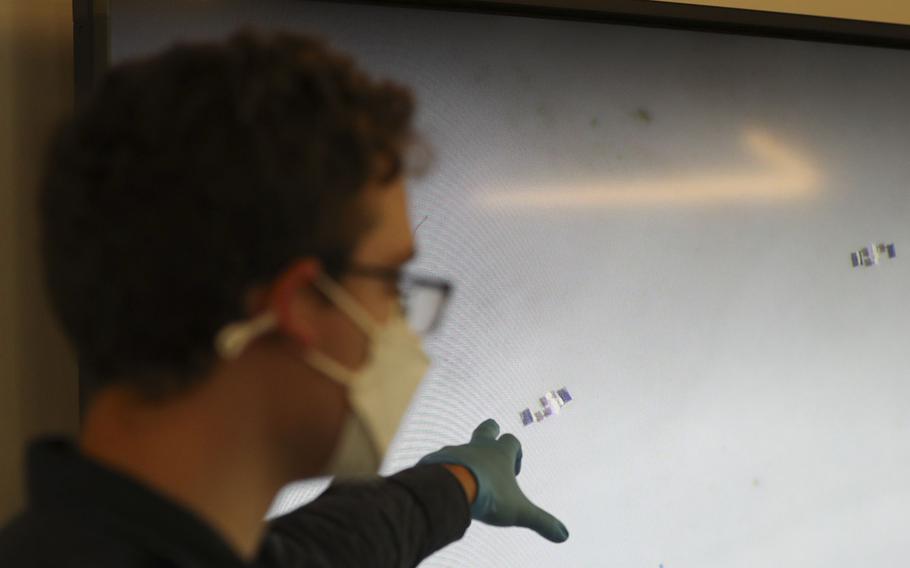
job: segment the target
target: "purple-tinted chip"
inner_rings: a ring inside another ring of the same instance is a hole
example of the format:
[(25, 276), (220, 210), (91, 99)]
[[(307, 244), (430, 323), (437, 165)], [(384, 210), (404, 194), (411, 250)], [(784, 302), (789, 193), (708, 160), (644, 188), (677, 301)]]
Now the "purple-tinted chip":
[(526, 408), (520, 414), (523, 426), (526, 426), (534, 423), (534, 418), (530, 410)]
[(541, 406), (545, 409), (549, 407), (550, 405), (549, 399), (545, 396), (544, 397), (540, 397), (539, 401)]
[(553, 415), (554, 412), (552, 408), (553, 407), (547, 406), (543, 408), (543, 412), (544, 416), (549, 416)]
[(544, 419), (544, 415), (542, 411), (535, 411), (534, 416), (536, 422), (540, 422)]
[(557, 393), (560, 398), (565, 404), (572, 400), (572, 397), (568, 391), (565, 387), (558, 389)]

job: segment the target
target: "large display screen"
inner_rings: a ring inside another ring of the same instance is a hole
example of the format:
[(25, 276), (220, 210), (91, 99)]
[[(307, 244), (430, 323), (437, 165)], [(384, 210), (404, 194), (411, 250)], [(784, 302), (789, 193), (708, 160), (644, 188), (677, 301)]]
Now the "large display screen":
[[(886, 567), (901, 563), (907, 551), (910, 497), (910, 51), (592, 22), (373, 6), (301, 2), (113, 2), (110, 15), (113, 62), (160, 49), (176, 40), (221, 37), (244, 25), (323, 35), (375, 74), (410, 84), (419, 99), (419, 129), (435, 151), (431, 172), (410, 183), (411, 214), (420, 253), (411, 269), (454, 281), (454, 295), (446, 319), (426, 343), (433, 360), (385, 465), (386, 472), (406, 468), (440, 445), (465, 442), (476, 425), (490, 416), (523, 441), (524, 465), (519, 481), (526, 493), (565, 522), (572, 534), (566, 544), (551, 544), (527, 530), (472, 525), (464, 539), (426, 560), (425, 567), (601, 566), (659, 568), (823, 568)], [(279, 496), (272, 513), (284, 512), (314, 497), (326, 482), (295, 483)]]

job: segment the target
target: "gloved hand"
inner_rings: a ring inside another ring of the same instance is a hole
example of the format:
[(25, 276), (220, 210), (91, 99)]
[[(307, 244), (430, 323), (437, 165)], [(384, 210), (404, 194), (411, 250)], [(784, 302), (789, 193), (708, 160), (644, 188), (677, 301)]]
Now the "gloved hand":
[(552, 542), (564, 542), (569, 536), (565, 526), (552, 515), (532, 503), (519, 488), (516, 478), (521, 468), (522, 452), (521, 445), (516, 437), (508, 433), (499, 437), (500, 427), (493, 419), (488, 419), (477, 427), (469, 444), (458, 446), (447, 446), (422, 458), (419, 464), (447, 464), (460, 465), (471, 471), (477, 482), (477, 496), (471, 507), (471, 518), (496, 526), (519, 526), (531, 529)]

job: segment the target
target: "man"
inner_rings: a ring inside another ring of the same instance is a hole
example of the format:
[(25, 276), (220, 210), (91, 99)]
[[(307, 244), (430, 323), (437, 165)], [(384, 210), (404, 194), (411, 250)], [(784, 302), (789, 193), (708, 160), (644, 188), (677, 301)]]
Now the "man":
[(183, 45), (112, 70), (89, 102), (62, 129), (53, 148), (41, 197), (43, 248), (50, 299), (86, 373), (96, 383), (77, 446), (61, 440), (40, 440), (29, 449), (29, 507), (0, 534), (0, 566), (72, 567), (411, 566), (464, 534), (471, 517), (494, 525), (528, 527), (557, 543), (569, 537), (563, 524), (528, 501), (516, 484), (522, 454), (518, 441), (490, 420), (480, 425), (467, 445), (445, 448), (424, 458), (418, 466), (387, 478), (339, 482), (313, 503), (267, 524), (262, 520), (278, 488), (293, 480), (332, 472), (341, 476), (375, 472), (427, 363), (418, 338), (407, 326), (400, 309), (401, 266), (415, 253), (406, 213), (403, 160), (412, 139), (412, 95), (399, 85), (371, 80), (347, 58), (310, 39), (287, 35), (262, 37), (247, 33), (220, 44)]

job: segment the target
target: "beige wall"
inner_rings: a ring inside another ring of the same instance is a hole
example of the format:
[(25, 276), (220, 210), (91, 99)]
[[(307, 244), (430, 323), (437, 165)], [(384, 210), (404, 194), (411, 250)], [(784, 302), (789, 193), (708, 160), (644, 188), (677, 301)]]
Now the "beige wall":
[[(722, 0), (655, 0), (676, 3), (703, 5), (821, 16), (904, 24), (910, 24), (910, 2), (904, 0)], [(565, 6), (581, 9), (603, 9), (605, 5), (609, 5), (609, 0), (510, 0), (514, 3), (533, 5), (551, 6), (561, 1)], [(482, 0), (481, 1), (500, 2), (503, 0)]]
[(75, 366), (45, 307), (35, 251), (34, 193), (41, 156), (52, 125), (60, 114), (72, 107), (72, 23), (71, 0), (0, 0), (0, 395), (0, 522), (22, 504), (21, 459), (23, 440), (44, 432), (73, 432), (77, 424), (77, 397)]
[(684, 3), (760, 10), (873, 21), (906, 24), (910, 24), (910, 2), (903, 0), (865, 0), (861, 1), (853, 0), (688, 0)]

